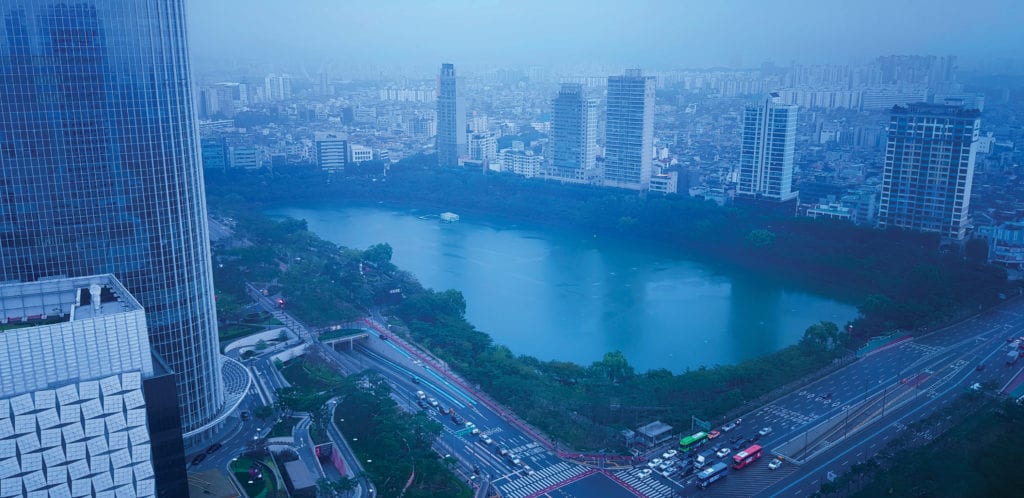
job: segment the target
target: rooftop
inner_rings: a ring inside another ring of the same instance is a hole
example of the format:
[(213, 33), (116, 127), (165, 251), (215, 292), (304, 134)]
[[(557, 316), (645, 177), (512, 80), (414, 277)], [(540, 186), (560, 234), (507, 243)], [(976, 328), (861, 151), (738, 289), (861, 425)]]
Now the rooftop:
[(33, 282), (0, 284), (0, 330), (52, 324), (96, 317), (102, 315), (130, 312), (144, 309), (112, 274), (70, 278), (60, 277), (49, 277)]
[(911, 103), (904, 106), (896, 105), (892, 107), (892, 114), (903, 114), (926, 115), (974, 118), (980, 116), (981, 112), (976, 109), (966, 107), (963, 103), (957, 104), (928, 103), (923, 102)]

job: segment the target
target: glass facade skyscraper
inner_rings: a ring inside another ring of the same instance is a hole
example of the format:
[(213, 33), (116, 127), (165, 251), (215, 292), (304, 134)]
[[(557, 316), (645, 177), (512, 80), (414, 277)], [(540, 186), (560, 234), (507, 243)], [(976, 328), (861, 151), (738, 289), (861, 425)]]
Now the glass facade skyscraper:
[(204, 191), (194, 119), (183, 0), (0, 0), (0, 158), (0, 281), (32, 281), (53, 275), (77, 276), (113, 273), (145, 308), (151, 344), (175, 373), (185, 435), (206, 428), (226, 405), (218, 351)]
[(605, 136), (604, 184), (608, 186), (638, 190), (648, 189), (652, 172), (653, 148), (653, 119), (655, 103), (655, 77), (644, 76), (639, 69), (628, 69), (623, 76), (608, 76), (607, 93), (607, 108)]
[(465, 157), (468, 153), (466, 112), (464, 98), (460, 93), (459, 82), (456, 76), (454, 65), (449, 63), (443, 63), (439, 77), (437, 107), (436, 148), (439, 166), (459, 166), (461, 158)]
[(797, 120), (797, 106), (783, 104), (775, 92), (756, 105), (746, 106), (743, 116), (739, 176), (737, 195), (774, 201), (789, 201), (797, 197), (798, 193), (792, 190), (793, 167)]
[(597, 101), (586, 97), (582, 85), (573, 83), (563, 83), (553, 103), (553, 113), (551, 126), (553, 175), (560, 178), (584, 180), (586, 171), (594, 170), (597, 154)]

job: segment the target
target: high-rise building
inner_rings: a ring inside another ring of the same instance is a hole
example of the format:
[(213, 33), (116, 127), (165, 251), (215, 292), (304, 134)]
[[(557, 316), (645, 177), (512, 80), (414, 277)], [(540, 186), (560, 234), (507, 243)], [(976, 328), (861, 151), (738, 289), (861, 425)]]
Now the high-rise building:
[(279, 101), (291, 99), (291, 79), (290, 75), (286, 74), (279, 75), (272, 73), (264, 79), (265, 97), (266, 101)]
[(623, 76), (609, 76), (607, 87), (607, 107), (605, 133), (604, 185), (615, 187), (639, 190), (646, 190), (649, 186), (652, 169), (653, 139), (653, 120), (655, 101), (655, 77), (643, 76), (640, 69), (628, 69)]
[(757, 105), (748, 105), (743, 113), (739, 176), (737, 188), (737, 195), (783, 202), (797, 198), (798, 192), (792, 190), (793, 165), (796, 135), (797, 115), (797, 106), (782, 104), (777, 94), (772, 93)]
[(890, 118), (882, 187), (878, 215), (880, 228), (893, 227), (940, 234), (945, 239), (961, 240), (965, 237), (980, 125), (980, 112), (958, 103), (938, 104), (916, 103), (893, 108)]
[(436, 148), (439, 166), (460, 166), (460, 160), (468, 155), (466, 110), (464, 100), (464, 96), (460, 94), (460, 84), (456, 76), (454, 64), (446, 63), (441, 66), (439, 79), (437, 103)]
[(81, 277), (48, 279), (35, 282), (0, 285), (0, 323), (16, 325), (0, 334), (0, 416), (0, 477), (0, 496), (139, 496), (179, 497), (187, 495), (187, 479), (174, 376), (150, 349), (145, 315), (141, 306), (111, 274)]
[(551, 126), (553, 175), (558, 177), (581, 180), (585, 178), (585, 172), (595, 169), (597, 152), (597, 101), (586, 97), (581, 84), (564, 83), (553, 103), (553, 114)]
[(0, 281), (32, 282), (44, 277), (114, 274), (145, 308), (150, 343), (176, 376), (182, 426), (187, 441), (200, 442), (221, 424), (249, 388), (245, 382), (226, 390), (224, 377), (249, 379), (242, 366), (219, 355), (204, 190), (194, 115), (183, 0), (93, 0), (86, 2), (0, 0), (0, 13), (6, 21), (0, 26), (0, 89)]
[(318, 166), (324, 171), (333, 172), (343, 171), (346, 165), (348, 157), (348, 144), (347, 137), (343, 135), (335, 133), (325, 133), (321, 134), (317, 134), (315, 140), (315, 154)]

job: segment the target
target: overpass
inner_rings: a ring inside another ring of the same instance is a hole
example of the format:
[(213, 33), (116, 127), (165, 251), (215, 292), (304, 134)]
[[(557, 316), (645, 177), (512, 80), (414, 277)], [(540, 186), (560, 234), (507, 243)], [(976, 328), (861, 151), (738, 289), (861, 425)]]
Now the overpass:
[(363, 329), (345, 328), (336, 330), (329, 330), (320, 334), (319, 341), (324, 344), (336, 349), (336, 344), (347, 344), (349, 351), (353, 351), (354, 341), (368, 338), (371, 335), (369, 331)]

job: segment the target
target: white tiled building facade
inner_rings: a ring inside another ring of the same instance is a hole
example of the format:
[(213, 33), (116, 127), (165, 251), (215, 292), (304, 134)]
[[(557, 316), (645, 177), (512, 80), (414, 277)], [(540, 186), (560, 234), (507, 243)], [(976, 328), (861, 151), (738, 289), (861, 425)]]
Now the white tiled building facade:
[(143, 309), (113, 276), (105, 275), (0, 286), (0, 498), (19, 496), (50, 497), (108, 496), (113, 497), (155, 496), (156, 489), (142, 378), (154, 374)]

